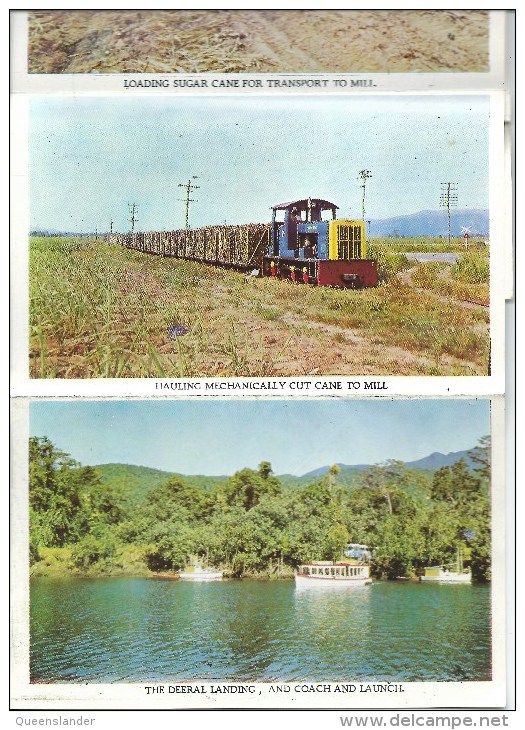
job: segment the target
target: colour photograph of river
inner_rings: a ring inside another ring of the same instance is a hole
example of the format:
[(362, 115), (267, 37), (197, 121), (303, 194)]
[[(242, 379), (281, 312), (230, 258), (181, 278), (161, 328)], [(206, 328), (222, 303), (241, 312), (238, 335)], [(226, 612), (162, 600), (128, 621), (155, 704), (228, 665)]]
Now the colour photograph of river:
[(31, 584), (31, 681), (37, 683), (95, 683), (198, 680), (207, 681), (482, 681), (491, 679), (490, 634), (490, 589), (485, 585), (449, 585), (378, 581), (362, 588), (310, 589), (297, 590), (292, 581), (231, 580), (207, 584), (192, 584), (181, 581), (141, 579), (36, 579)]
[[(29, 551), (29, 629), (17, 643), (28, 647), (28, 675), (32, 684), (114, 684), (164, 682), (490, 682), (497, 676), (499, 647), (492, 651), (500, 597), (492, 581), (491, 474), (490, 407), (489, 400), (274, 400), (210, 401), (42, 401), (31, 403), (28, 451)], [(28, 544), (18, 545), (19, 553), (27, 556)], [(28, 511), (25, 498), (16, 509)]]

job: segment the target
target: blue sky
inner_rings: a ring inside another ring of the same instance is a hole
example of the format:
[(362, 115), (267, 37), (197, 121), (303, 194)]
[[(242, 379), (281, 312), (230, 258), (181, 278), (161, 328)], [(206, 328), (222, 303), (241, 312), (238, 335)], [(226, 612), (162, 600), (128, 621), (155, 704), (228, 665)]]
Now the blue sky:
[(490, 414), (488, 400), (385, 400), (324, 400), (319, 399), (253, 400), (88, 400), (62, 401), (54, 399), (33, 401), (30, 406), (30, 433), (34, 436), (47, 436), (55, 445), (85, 465), (108, 463), (126, 463), (189, 474), (228, 475), (244, 467), (256, 468), (262, 460), (270, 461), (276, 473), (302, 474), (321, 466), (334, 463), (379, 463), (391, 458), (410, 461), (423, 457), (435, 451), (446, 453), (473, 448), (482, 436), (490, 433)]
[(440, 182), (458, 182), (458, 209), (488, 208), (488, 97), (478, 96), (287, 96), (248, 96), (57, 97), (51, 95), (30, 100), (30, 227), (77, 231), (108, 230), (111, 219), (117, 232), (129, 230), (128, 202), (138, 204), (138, 230), (172, 229), (184, 227), (184, 190), (177, 185), (197, 176), (189, 218), (192, 227), (224, 223), (267, 222), (272, 204), (310, 196), (328, 199), (340, 207), (340, 218), (361, 215), (361, 193), (357, 172), (366, 168), (373, 173), (367, 185), (366, 218), (383, 218), (439, 208)]

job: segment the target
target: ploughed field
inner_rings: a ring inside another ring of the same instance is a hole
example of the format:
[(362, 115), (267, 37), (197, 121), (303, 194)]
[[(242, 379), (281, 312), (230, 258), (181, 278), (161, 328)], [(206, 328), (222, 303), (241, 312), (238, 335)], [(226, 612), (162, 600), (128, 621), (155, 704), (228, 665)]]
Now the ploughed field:
[[(268, 278), (246, 279), (242, 273), (196, 263), (148, 255), (90, 238), (45, 238), (30, 239), (30, 376), (38, 378), (264, 376), (353, 375), (487, 375), (489, 360), (488, 280), (472, 283), (480, 263), (488, 265), (488, 251), (473, 252), (469, 266), (439, 262), (416, 263), (395, 252), (395, 240), (372, 243), (372, 255), (377, 255), (383, 283), (375, 289), (343, 290), (307, 286)], [(424, 239), (421, 248), (427, 249), (433, 245)]]
[(29, 50), (28, 67), (30, 73), (107, 73), (282, 72), (292, 73), (319, 72), (483, 72), (489, 70), (488, 40), (489, 32), (488, 12), (481, 10), (236, 10), (191, 10), (103, 11), (40, 10), (29, 13)]

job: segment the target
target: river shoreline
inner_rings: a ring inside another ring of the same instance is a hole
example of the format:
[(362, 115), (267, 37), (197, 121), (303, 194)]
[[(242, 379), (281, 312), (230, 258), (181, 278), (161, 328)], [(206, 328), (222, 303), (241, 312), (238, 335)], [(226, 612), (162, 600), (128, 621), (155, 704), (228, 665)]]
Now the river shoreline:
[[(67, 547), (59, 548), (45, 549), (41, 558), (30, 567), (30, 578), (118, 578), (123, 577), (132, 578), (177, 579), (177, 572), (161, 571), (157, 572), (149, 570), (143, 561), (135, 555), (127, 554), (120, 555), (111, 563), (107, 561), (101, 564), (96, 564), (83, 569), (71, 564), (71, 549)], [(224, 567), (224, 578), (238, 580), (244, 578), (254, 580), (292, 580), (294, 575), (293, 568), (286, 566), (278, 572), (269, 570), (259, 571), (246, 571), (240, 576)]]

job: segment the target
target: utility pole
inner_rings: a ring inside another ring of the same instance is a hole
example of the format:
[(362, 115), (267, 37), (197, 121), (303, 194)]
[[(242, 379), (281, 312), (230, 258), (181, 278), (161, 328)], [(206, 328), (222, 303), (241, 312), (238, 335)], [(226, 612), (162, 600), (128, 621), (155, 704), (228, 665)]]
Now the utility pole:
[(131, 231), (132, 234), (134, 231), (136, 221), (137, 222), (138, 222), (138, 218), (136, 218), (137, 208), (136, 204), (135, 203), (131, 204), (127, 203), (130, 211), (130, 215)]
[(362, 190), (362, 220), (365, 221), (365, 203), (366, 185), (366, 181), (372, 177), (371, 171), (364, 169), (359, 171), (359, 177), (362, 182), (361, 186)]
[(448, 240), (449, 246), (451, 239), (451, 220), (450, 207), (457, 207), (458, 200), (457, 183), (445, 182), (441, 183), (440, 206), (446, 209), (447, 213), (448, 227)]
[(110, 236), (113, 232), (113, 220), (110, 220)]
[(179, 187), (185, 188), (186, 192), (186, 198), (177, 200), (183, 200), (185, 203), (185, 228), (188, 229), (190, 228), (189, 223), (189, 202), (198, 202), (197, 200), (190, 198), (190, 193), (194, 190), (199, 188), (199, 186), (192, 184), (192, 178), (193, 180), (197, 179), (197, 176), (193, 176), (187, 183), (182, 183), (178, 184), (178, 188)]

